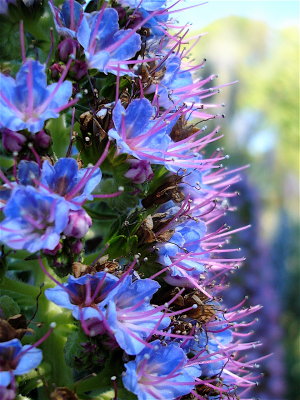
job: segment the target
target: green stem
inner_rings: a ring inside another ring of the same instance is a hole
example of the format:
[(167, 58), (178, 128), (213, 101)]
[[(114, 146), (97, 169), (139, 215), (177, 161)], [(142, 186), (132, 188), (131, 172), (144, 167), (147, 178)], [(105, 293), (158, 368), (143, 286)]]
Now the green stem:
[[(48, 300), (44, 294), (45, 289), (53, 286), (53, 282), (46, 276), (44, 274), (40, 267), (36, 267), (34, 271), (34, 275), (37, 287), (42, 283), (44, 283), (43, 293), (40, 298), (38, 312), (35, 319), (38, 322), (43, 322), (43, 327), (39, 336), (41, 336), (49, 330), (49, 326), (51, 322), (56, 322), (56, 327), (49, 337), (40, 347), (42, 348), (44, 360), (50, 364), (51, 370), (49, 381), (50, 385), (55, 384), (55, 386), (68, 386), (73, 383), (72, 374), (72, 369), (66, 365), (64, 354), (64, 347), (68, 336), (72, 330), (72, 326), (69, 324), (73, 321), (69, 311), (61, 309)], [(49, 271), (52, 275), (53, 273), (49, 267)]]

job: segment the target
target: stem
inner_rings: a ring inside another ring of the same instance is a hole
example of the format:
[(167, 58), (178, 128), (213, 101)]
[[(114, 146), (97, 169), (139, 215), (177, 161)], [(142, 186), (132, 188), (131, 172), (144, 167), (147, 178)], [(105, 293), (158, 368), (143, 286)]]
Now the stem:
[[(44, 290), (50, 287), (53, 287), (53, 283), (43, 272), (39, 266), (36, 266), (34, 270), (35, 283), (38, 287), (42, 283), (44, 283), (43, 293), (40, 298), (38, 311), (35, 320), (43, 323), (43, 326), (39, 332), (39, 338), (49, 329), (50, 322), (56, 322), (57, 326), (53, 332), (45, 342), (40, 346), (43, 352), (44, 360), (48, 362), (51, 367), (51, 371), (49, 379), (49, 384), (53, 383), (57, 386), (68, 386), (73, 382), (72, 375), (72, 369), (66, 365), (64, 354), (64, 347), (68, 336), (73, 328), (69, 325), (72, 320), (70, 316), (70, 312), (62, 309), (53, 304), (52, 302), (48, 301), (44, 294)], [(46, 264), (45, 259), (43, 264)]]

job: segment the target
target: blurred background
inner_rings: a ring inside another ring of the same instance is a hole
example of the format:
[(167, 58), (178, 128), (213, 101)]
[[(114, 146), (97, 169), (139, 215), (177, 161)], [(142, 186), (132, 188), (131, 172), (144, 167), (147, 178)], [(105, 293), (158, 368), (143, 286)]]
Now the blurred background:
[[(216, 72), (219, 76), (216, 85), (239, 80), (236, 84), (222, 89), (219, 95), (214, 97), (212, 102), (225, 104), (220, 113), (225, 112), (226, 118), (220, 122), (225, 137), (220, 144), (231, 157), (227, 165), (236, 166), (251, 164), (243, 181), (235, 188), (242, 194), (233, 202), (239, 209), (239, 213), (226, 215), (230, 225), (237, 227), (250, 223), (252, 228), (239, 234), (233, 241), (239, 245), (247, 259), (243, 267), (233, 276), (231, 288), (224, 300), (231, 304), (246, 294), (250, 295), (250, 304), (263, 304), (252, 339), (264, 341), (263, 347), (254, 350), (256, 358), (269, 353), (274, 353), (272, 357), (262, 362), (261, 368), (265, 376), (262, 383), (251, 394), (263, 400), (300, 400), (300, 343), (299, 324), (300, 320), (299, 213), (299, 1), (256, 1), (252, 0), (228, 1), (209, 0), (207, 4), (176, 14), (175, 18), (183, 25), (188, 22), (192, 23), (192, 33), (207, 33), (194, 48), (192, 57), (200, 62), (203, 58), (207, 59), (206, 67), (201, 72), (203, 77)], [(185, 6), (196, 4), (196, 0), (185, 1)]]

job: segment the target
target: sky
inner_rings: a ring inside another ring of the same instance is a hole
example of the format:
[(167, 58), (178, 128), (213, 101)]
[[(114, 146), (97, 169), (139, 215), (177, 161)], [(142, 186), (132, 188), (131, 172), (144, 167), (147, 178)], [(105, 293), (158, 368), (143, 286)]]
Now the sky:
[[(246, 17), (267, 22), (272, 27), (277, 28), (275, 27), (281, 28), (293, 25), (299, 25), (300, 17), (300, 3), (296, 0), (212, 0), (208, 0), (207, 3), (201, 6), (189, 9), (174, 15), (174, 16), (180, 23), (184, 23), (188, 22), (193, 24), (196, 29), (204, 27), (218, 19), (234, 15)], [(175, 8), (181, 8), (199, 4), (199, 0), (183, 0)]]

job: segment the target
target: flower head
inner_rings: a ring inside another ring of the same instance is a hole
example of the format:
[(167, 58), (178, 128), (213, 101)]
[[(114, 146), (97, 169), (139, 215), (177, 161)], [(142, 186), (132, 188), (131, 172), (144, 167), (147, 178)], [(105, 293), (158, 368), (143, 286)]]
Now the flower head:
[(12, 339), (12, 340), (5, 342), (0, 343), (0, 386), (7, 386), (13, 381), (14, 375), (22, 375), (27, 373), (38, 366), (42, 359), (42, 351), (29, 345), (22, 346), (21, 342), (17, 339)]
[(21, 67), (15, 79), (2, 74), (0, 78), (0, 101), (1, 125), (13, 131), (17, 131), (26, 129), (33, 133), (40, 131), (43, 127), (45, 120), (52, 118), (58, 118), (60, 110), (68, 107), (68, 101), (72, 93), (72, 83), (68, 81), (55, 83), (47, 86), (45, 66), (36, 61), (28, 59)]

